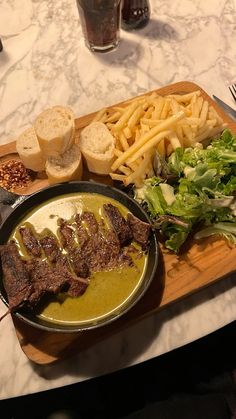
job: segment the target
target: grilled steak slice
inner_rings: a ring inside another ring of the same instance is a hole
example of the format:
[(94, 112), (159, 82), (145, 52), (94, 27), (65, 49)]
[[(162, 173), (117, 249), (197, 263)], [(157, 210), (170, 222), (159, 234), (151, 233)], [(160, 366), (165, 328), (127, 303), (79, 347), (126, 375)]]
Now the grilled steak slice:
[(111, 204), (104, 204), (103, 206), (105, 213), (108, 218), (113, 230), (115, 233), (122, 247), (128, 244), (132, 241), (133, 235), (132, 237), (132, 232), (128, 224), (124, 218), (121, 214), (118, 208)]
[(89, 282), (89, 281), (83, 278), (77, 276), (69, 270), (68, 266), (64, 265), (62, 260), (62, 263), (59, 262), (57, 265), (57, 268), (60, 269), (60, 273), (67, 279), (68, 283), (68, 285), (67, 294), (72, 297), (76, 297), (83, 294), (86, 290), (88, 286)]
[(150, 233), (151, 232), (151, 228), (149, 224), (144, 222), (140, 220), (132, 214), (130, 212), (127, 217), (127, 221), (131, 230), (133, 235), (133, 239), (139, 244), (141, 245), (142, 249), (142, 250), (146, 250), (148, 246)]
[(47, 263), (48, 262), (33, 258), (26, 262), (27, 269), (30, 276), (31, 282), (33, 287), (33, 291), (29, 298), (29, 302), (32, 307), (38, 304), (42, 297), (48, 294), (56, 294), (63, 290), (67, 289), (69, 285), (68, 279), (63, 273), (60, 269), (50, 267)]
[(75, 218), (75, 220), (77, 228), (77, 235), (79, 244), (82, 248), (84, 246), (88, 239), (88, 235), (86, 229), (83, 227), (82, 222), (82, 218), (80, 214), (77, 214)]
[(106, 245), (106, 241), (105, 240), (101, 234), (97, 234), (90, 237), (86, 244), (81, 250), (81, 254), (83, 259), (85, 259), (88, 264), (90, 269), (95, 272), (97, 271), (104, 270), (108, 265), (110, 258), (109, 251)]
[(19, 230), (23, 243), (26, 248), (28, 252), (31, 256), (40, 257), (42, 252), (41, 251), (41, 247), (37, 239), (34, 235), (30, 227), (21, 227)]
[(88, 278), (90, 274), (89, 266), (88, 265), (79, 249), (74, 250), (76, 251), (70, 252), (69, 253), (70, 258), (72, 266), (72, 267), (76, 275), (83, 278)]
[(89, 275), (89, 269), (87, 264), (83, 260), (79, 260), (79, 257), (76, 257), (75, 251), (72, 255), (73, 257), (72, 264), (75, 274), (72, 273), (70, 269), (70, 265), (66, 255), (63, 255), (60, 250), (56, 238), (52, 235), (50, 236), (45, 236), (40, 242), (44, 250), (47, 257), (51, 263), (55, 264), (55, 267), (61, 272), (59, 273), (63, 275), (67, 278), (68, 282), (68, 288), (67, 293), (71, 296), (77, 296), (83, 293), (86, 289), (88, 285), (88, 281), (85, 281), (81, 278), (87, 278)]
[(66, 249), (71, 249), (75, 247), (74, 234), (74, 232), (72, 228), (68, 225), (66, 220), (62, 219), (61, 218), (58, 222), (60, 227), (59, 228), (60, 237), (62, 244), (62, 246)]
[(74, 279), (72, 281), (71, 279), (69, 290), (68, 288), (67, 294), (71, 297), (77, 297), (80, 295), (84, 294), (88, 286), (88, 282), (87, 284), (83, 283), (80, 280)]
[(53, 235), (49, 235), (40, 239), (40, 243), (44, 251), (46, 256), (49, 260), (50, 262), (55, 263), (58, 259), (60, 257), (61, 253), (56, 237)]
[(4, 279), (4, 285), (8, 298), (9, 306), (10, 310), (13, 310), (24, 305), (27, 301), (31, 294), (32, 290), (32, 286), (30, 280), (29, 275), (26, 269), (24, 262), (19, 255), (17, 247), (13, 241), (7, 244), (0, 246), (0, 252), (1, 258), (2, 268)]
[(123, 257), (123, 251), (117, 238), (113, 231), (108, 230), (108, 231), (101, 233), (100, 231), (96, 234), (90, 237), (85, 246), (80, 250), (81, 252), (82, 258), (84, 258), (90, 269), (95, 272), (117, 268), (119, 266), (128, 266), (132, 263), (132, 259), (130, 258)]
[(92, 235), (97, 233), (99, 228), (98, 223), (93, 213), (88, 211), (84, 211), (81, 217), (82, 222), (83, 221), (85, 221), (87, 227), (90, 235)]

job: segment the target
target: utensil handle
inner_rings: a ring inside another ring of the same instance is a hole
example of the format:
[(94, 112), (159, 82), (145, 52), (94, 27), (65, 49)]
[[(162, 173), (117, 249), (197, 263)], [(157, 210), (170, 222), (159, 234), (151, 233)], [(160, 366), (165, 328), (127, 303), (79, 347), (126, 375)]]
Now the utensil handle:
[(16, 205), (20, 202), (25, 199), (25, 196), (22, 196), (8, 191), (1, 187), (0, 188), (0, 226), (3, 222), (13, 210)]

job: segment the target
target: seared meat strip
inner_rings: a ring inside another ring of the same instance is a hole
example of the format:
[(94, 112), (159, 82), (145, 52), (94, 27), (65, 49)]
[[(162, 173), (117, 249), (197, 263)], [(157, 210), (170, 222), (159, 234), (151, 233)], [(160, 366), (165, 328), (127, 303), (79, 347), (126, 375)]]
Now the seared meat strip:
[(67, 280), (68, 281), (68, 285), (67, 294), (72, 297), (76, 297), (83, 294), (87, 288), (89, 283), (90, 282), (86, 279), (77, 276), (69, 270), (68, 265), (64, 263), (64, 257), (62, 257), (57, 263), (56, 267), (60, 272)]
[(82, 259), (84, 258), (92, 271), (96, 272), (106, 270), (117, 268), (119, 266), (129, 266), (132, 262), (132, 258), (123, 258), (123, 251), (117, 238), (113, 231), (109, 230), (105, 232), (103, 229), (103, 233), (99, 232), (96, 234), (90, 237), (85, 246), (81, 250)]
[(28, 300), (33, 290), (27, 270), (24, 262), (20, 256), (16, 244), (13, 242), (8, 243), (8, 244), (0, 246), (0, 252), (1, 258), (2, 268), (4, 279), (4, 287), (6, 291), (8, 298), (9, 306), (10, 310), (13, 310), (24, 305)]
[(139, 244), (141, 245), (142, 249), (142, 250), (146, 250), (148, 246), (150, 233), (151, 231), (151, 227), (149, 224), (142, 221), (133, 215), (134, 214), (129, 213), (127, 217), (127, 221), (131, 230), (133, 235), (133, 239)]
[(66, 249), (70, 249), (70, 250), (75, 247), (74, 235), (74, 231), (73, 230), (67, 223), (67, 221), (63, 219), (59, 219), (58, 222), (60, 227), (59, 228), (60, 237), (62, 244), (62, 246)]
[(47, 262), (34, 258), (33, 258), (25, 263), (30, 276), (31, 282), (33, 286), (33, 291), (29, 298), (29, 303), (33, 306), (39, 303), (42, 297), (46, 294), (56, 294), (63, 290), (67, 289), (69, 285), (68, 279), (63, 273), (60, 269), (50, 267)]
[(76, 225), (77, 229), (77, 234), (78, 240), (80, 247), (83, 247), (87, 241), (88, 239), (88, 235), (86, 230), (83, 226), (82, 223), (82, 219), (80, 214), (77, 214), (75, 218)]
[(86, 289), (88, 285), (88, 282), (81, 278), (87, 278), (89, 275), (89, 269), (87, 265), (82, 261), (79, 262), (78, 258), (74, 257), (73, 262), (73, 266), (75, 273), (74, 275), (71, 271), (69, 262), (66, 256), (62, 254), (59, 248), (58, 243), (55, 237), (52, 235), (50, 236), (46, 236), (40, 240), (42, 246), (46, 255), (50, 262), (55, 264), (55, 267), (61, 272), (59, 273), (63, 275), (67, 278), (69, 287), (67, 291), (68, 295), (73, 296), (77, 296), (83, 293)]
[(129, 225), (121, 214), (118, 208), (111, 204), (104, 204), (103, 206), (105, 213), (108, 218), (113, 230), (115, 233), (122, 247), (130, 243), (131, 242), (133, 237)]
[(68, 225), (66, 221), (61, 219), (60, 222), (60, 227), (59, 229), (63, 245), (67, 251), (72, 265), (72, 267), (76, 274), (80, 277), (87, 278), (89, 275), (89, 268), (85, 258), (83, 258), (79, 251), (78, 247), (76, 247), (76, 243), (74, 239), (74, 232), (72, 228)]
[(82, 213), (81, 218), (82, 221), (85, 221), (87, 227), (90, 235), (96, 234), (97, 233), (99, 228), (98, 223), (93, 213), (88, 211), (86, 211)]
[(40, 239), (40, 243), (44, 251), (46, 256), (49, 260), (50, 262), (55, 263), (57, 261), (61, 254), (57, 240), (55, 236), (53, 235), (49, 235)]
[(21, 227), (19, 230), (23, 243), (26, 248), (28, 252), (31, 256), (40, 257), (41, 255), (41, 247), (37, 239), (34, 235), (30, 227)]
[(83, 278), (88, 278), (90, 274), (89, 266), (88, 265), (79, 249), (77, 249), (72, 252), (69, 252), (69, 254), (73, 269), (76, 275)]

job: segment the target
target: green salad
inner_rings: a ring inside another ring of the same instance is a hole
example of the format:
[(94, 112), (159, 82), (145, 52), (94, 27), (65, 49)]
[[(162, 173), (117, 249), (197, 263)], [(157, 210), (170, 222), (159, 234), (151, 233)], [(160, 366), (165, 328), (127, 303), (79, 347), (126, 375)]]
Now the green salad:
[(163, 159), (157, 154), (154, 163), (156, 176), (145, 180), (144, 186), (135, 189), (135, 199), (146, 206), (152, 220), (154, 227), (158, 229), (165, 239), (165, 247), (177, 253), (190, 234), (194, 232), (194, 238), (198, 239), (214, 235), (221, 236), (235, 245), (236, 242), (236, 137), (229, 130), (225, 130), (219, 138), (214, 140), (204, 149), (201, 143), (193, 148), (182, 149), (178, 147), (170, 156), (167, 161)]

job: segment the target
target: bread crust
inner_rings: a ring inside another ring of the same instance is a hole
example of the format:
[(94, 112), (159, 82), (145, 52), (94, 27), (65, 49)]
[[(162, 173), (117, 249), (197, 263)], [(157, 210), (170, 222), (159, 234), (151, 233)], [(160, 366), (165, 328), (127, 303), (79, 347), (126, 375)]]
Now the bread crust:
[(82, 154), (86, 161), (88, 168), (90, 172), (102, 175), (107, 175), (111, 172), (111, 167), (115, 159), (114, 153), (115, 145), (115, 140), (114, 138), (106, 126), (106, 125), (101, 122), (93, 122), (90, 124), (81, 131), (79, 143)]
[(80, 150), (78, 145), (74, 144), (72, 147), (59, 157), (51, 157), (47, 159), (46, 164), (46, 173), (51, 184), (59, 183), (68, 181), (73, 180), (81, 180), (83, 171), (82, 158)]
[(75, 124), (74, 120), (75, 118), (72, 110), (69, 108), (59, 106), (55, 106), (51, 108), (44, 110), (36, 119), (34, 124), (35, 130), (39, 143), (41, 149), (46, 157), (56, 157), (62, 154), (68, 150), (71, 146), (73, 144), (75, 132)]
[(26, 168), (30, 169), (36, 172), (40, 172), (45, 170), (45, 164), (46, 160), (39, 145), (39, 143), (35, 132), (34, 127), (30, 127), (23, 132), (16, 140), (16, 149), (19, 156)]

